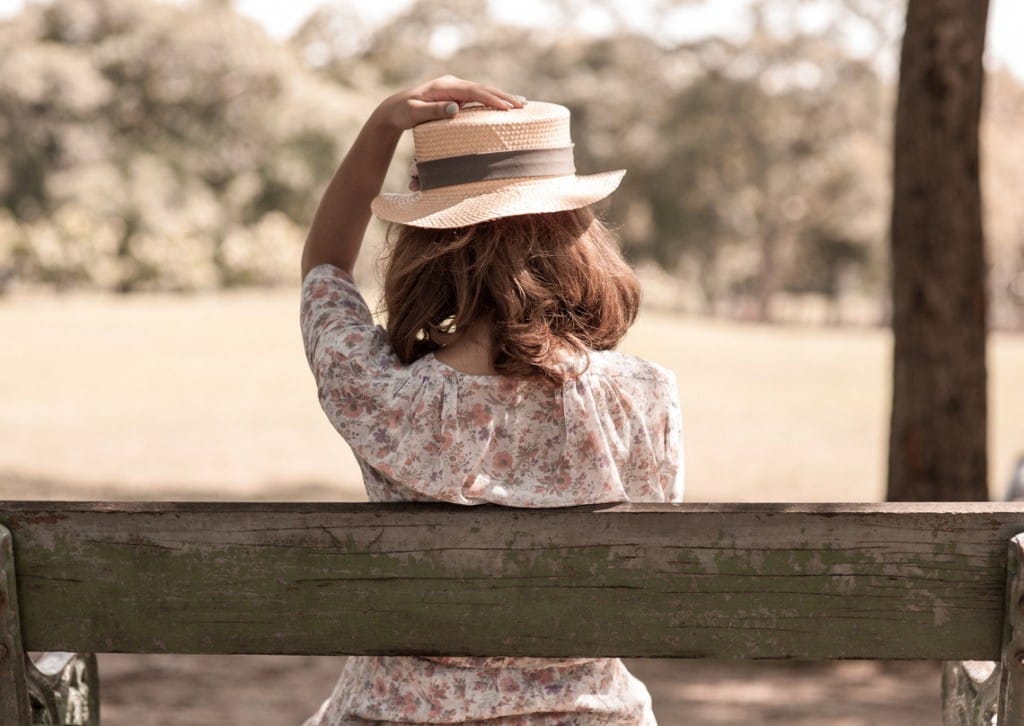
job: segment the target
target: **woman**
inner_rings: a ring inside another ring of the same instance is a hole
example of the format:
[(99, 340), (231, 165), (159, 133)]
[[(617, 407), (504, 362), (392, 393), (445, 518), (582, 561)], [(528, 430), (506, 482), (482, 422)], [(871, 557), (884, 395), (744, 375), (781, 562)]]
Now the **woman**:
[[(628, 501), (681, 500), (680, 423), (674, 378), (661, 367), (612, 351), (636, 316), (640, 286), (605, 228), (586, 207), (613, 192), (624, 171), (577, 177), (573, 162), (567, 108), (532, 102), (493, 88), (447, 76), (386, 98), (370, 117), (328, 187), (316, 213), (303, 255), (302, 332), (324, 412), (356, 453), (370, 501), (424, 501), (540, 507)], [(336, 688), (308, 725), (361, 723), (654, 724), (648, 692), (616, 658), (589, 658), (349, 657)], [(392, 245), (385, 273), (386, 330), (376, 327), (351, 277), (371, 211), (392, 224)], [(378, 195), (400, 134), (413, 128), (416, 159), (410, 194)]]

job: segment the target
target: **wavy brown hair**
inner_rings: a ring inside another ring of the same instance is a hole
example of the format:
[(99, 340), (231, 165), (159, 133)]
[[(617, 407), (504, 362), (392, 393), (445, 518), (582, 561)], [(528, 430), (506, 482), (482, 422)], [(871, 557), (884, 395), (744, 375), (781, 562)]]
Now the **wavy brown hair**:
[(581, 373), (564, 365), (566, 353), (574, 358), (588, 350), (614, 349), (636, 318), (641, 291), (635, 274), (622, 257), (612, 234), (588, 208), (561, 212), (514, 216), (454, 229), (429, 229), (393, 224), (388, 231), (389, 249), (385, 267), (384, 294), (389, 339), (401, 362), (408, 364), (442, 347), (431, 338), (441, 332), (456, 341), (469, 324), (480, 319), (489, 320), (492, 333), (493, 366), (499, 373), (518, 376), (542, 376), (559, 383)]

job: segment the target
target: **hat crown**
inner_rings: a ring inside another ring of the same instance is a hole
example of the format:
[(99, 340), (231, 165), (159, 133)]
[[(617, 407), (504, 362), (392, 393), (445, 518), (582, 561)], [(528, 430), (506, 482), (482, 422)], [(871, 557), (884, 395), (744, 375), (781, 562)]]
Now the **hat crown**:
[(563, 105), (532, 100), (526, 107), (502, 111), (471, 104), (454, 116), (413, 126), (418, 189), (407, 194), (380, 194), (370, 205), (375, 215), (389, 222), (425, 228), (458, 228), (509, 216), (549, 213), (578, 209), (604, 199), (618, 186), (625, 171), (619, 170), (581, 176), (576, 173), (570, 131), (570, 110)]
[(428, 122), (413, 127), (416, 161), (423, 162), (446, 158), (505, 151), (571, 148), (569, 109), (561, 105), (544, 102), (531, 102), (522, 108), (501, 111), (482, 106), (473, 106), (461, 109), (454, 118)]

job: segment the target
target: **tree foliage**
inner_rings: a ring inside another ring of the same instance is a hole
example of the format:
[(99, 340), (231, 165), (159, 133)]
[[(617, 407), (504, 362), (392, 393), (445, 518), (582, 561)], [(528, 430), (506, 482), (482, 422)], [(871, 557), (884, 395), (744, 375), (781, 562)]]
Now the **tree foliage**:
[(32, 6), (0, 28), (0, 113), (3, 119), (0, 168), (7, 170), (0, 183), (6, 251), (0, 262), (11, 272), (62, 286), (85, 284), (126, 291), (144, 288), (191, 289), (289, 279), (316, 188), (323, 183), (366, 107), (362, 99), (317, 76), (286, 48), (270, 40), (258, 26), (237, 16), (228, 4), (208, 3), (190, 9), (134, 0), (59, 0), (47, 6)]
[[(771, 320), (773, 299), (779, 292), (812, 292), (835, 299), (850, 288), (867, 288), (876, 280), (882, 245), (884, 189), (869, 177), (880, 171), (863, 160), (884, 159), (886, 125), (879, 121), (886, 91), (871, 62), (851, 57), (833, 35), (774, 31), (762, 15), (771, 7), (793, 4), (767, 1), (756, 5), (751, 38), (741, 45), (710, 38), (698, 42), (672, 43), (628, 30), (602, 37), (501, 25), (488, 18), (483, 0), (421, 0), (373, 34), (363, 46), (321, 58), (323, 71), (341, 84), (360, 81), (398, 86), (442, 71), (486, 79), (532, 98), (556, 100), (572, 109), (578, 168), (584, 172), (625, 167), (630, 170), (606, 213), (619, 227), (627, 253), (637, 262), (649, 261), (688, 281), (705, 312), (728, 311)], [(314, 27), (325, 23), (323, 13), (292, 40), (308, 52)], [(809, 285), (805, 265), (829, 269), (832, 278)], [(856, 250), (838, 255), (832, 242), (839, 236)], [(580, 2), (562, 8), (567, 19)], [(674, 5), (667, 2), (660, 12), (670, 13)]]
[[(668, 303), (706, 312), (771, 320), (780, 295), (825, 298), (836, 321), (850, 295), (881, 299), (885, 282), (891, 87), (880, 74), (877, 58), (894, 46), (894, 7), (885, 0), (814, 0), (830, 21), (810, 29), (797, 22), (804, 0), (756, 0), (743, 41), (714, 37), (681, 40), (668, 31), (686, 3), (649, 2), (652, 29), (642, 31), (607, 0), (560, 0), (549, 5), (555, 23), (539, 28), (499, 23), (484, 0), (419, 0), (379, 27), (369, 27), (352, 4), (326, 3), (285, 43), (276, 42), (222, 1), (174, 6), (150, 0), (52, 0), (0, 25), (0, 283), (17, 279), (118, 289), (188, 289), (244, 284), (270, 284), (291, 278), (299, 241), (320, 191), (374, 100), (402, 85), (449, 72), (567, 105), (573, 112), (577, 165), (581, 173), (626, 167), (629, 173), (605, 210), (631, 258), (641, 266), (657, 266), (677, 280)], [(1023, 270), (1016, 200), (992, 206), (997, 220), (998, 297), (1012, 307)], [(619, 30), (596, 36), (581, 31), (579, 18), (603, 12)], [(396, 164), (390, 188), (404, 191), (407, 157)], [(846, 41), (852, 28), (869, 42), (856, 53)], [(1003, 112), (1006, 134), (1019, 125), (1019, 116)]]

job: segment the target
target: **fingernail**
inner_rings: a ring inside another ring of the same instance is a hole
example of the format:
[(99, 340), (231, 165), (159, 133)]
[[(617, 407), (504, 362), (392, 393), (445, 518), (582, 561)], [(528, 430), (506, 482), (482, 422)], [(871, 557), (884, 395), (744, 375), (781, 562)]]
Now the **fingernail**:
[(521, 104), (526, 105), (527, 101), (527, 99), (523, 96), (521, 96), (517, 95), (516, 98)]
[(453, 115), (457, 113), (459, 109), (459, 105), (454, 102), (450, 102), (445, 107), (445, 113), (449, 115)]

